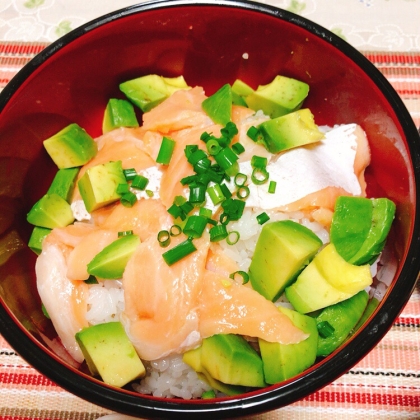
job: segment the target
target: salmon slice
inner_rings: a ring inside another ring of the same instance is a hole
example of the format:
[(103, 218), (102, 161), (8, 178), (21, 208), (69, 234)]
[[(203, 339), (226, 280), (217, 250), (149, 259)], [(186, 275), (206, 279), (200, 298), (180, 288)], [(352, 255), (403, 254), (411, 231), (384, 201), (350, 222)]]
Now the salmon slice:
[(225, 277), (229, 277), (233, 273), (239, 270), (237, 263), (225, 254), (222, 247), (216, 243), (212, 243), (210, 246), (209, 252), (207, 257), (206, 268), (208, 270), (216, 273)]
[(123, 169), (133, 168), (138, 172), (156, 165), (154, 160), (144, 149), (144, 143), (139, 137), (142, 131), (134, 129), (124, 128), (119, 128), (108, 133), (100, 137), (96, 140), (98, 145), (98, 151), (97, 155), (81, 168), (77, 178), (76, 185), (73, 193), (72, 202), (82, 199), (77, 186), (78, 181), (88, 169), (94, 166), (112, 161), (116, 161), (121, 160)]
[(51, 243), (55, 245), (62, 245), (73, 248), (87, 235), (95, 230), (95, 226), (91, 224), (75, 222), (74, 224), (67, 226), (63, 228), (54, 228), (44, 240), (43, 245), (44, 247), (47, 243)]
[(147, 113), (143, 114), (143, 129), (167, 134), (171, 132), (180, 130), (191, 127), (206, 126), (212, 123), (209, 117), (204, 112), (201, 107), (202, 103), (206, 96), (202, 87), (195, 87), (188, 90), (180, 90), (173, 93), (170, 97)]
[(158, 232), (163, 229), (169, 229), (173, 223), (172, 218), (166, 210), (160, 200), (150, 199), (140, 199), (130, 208), (125, 207), (120, 203), (114, 206), (112, 210), (100, 225), (102, 229), (117, 231), (126, 231), (133, 230), (133, 233), (139, 235), (142, 242), (152, 236), (155, 238)]
[[(195, 241), (196, 251), (171, 266), (167, 265), (161, 255), (170, 248), (161, 248), (156, 238), (150, 237), (139, 245), (126, 267), (123, 277), (123, 285), (125, 301), (125, 309), (121, 317), (127, 333), (141, 358), (148, 360), (154, 360), (165, 356), (171, 353), (180, 353), (195, 346), (199, 343), (197, 306), (201, 287), (201, 280), (205, 267), (209, 245), (208, 237), (203, 237)], [(181, 242), (185, 237), (175, 237), (172, 241), (171, 247)]]
[(202, 281), (202, 289), (200, 297), (199, 316), (200, 323), (199, 328), (202, 339), (217, 334), (237, 334), (264, 339), (270, 342), (279, 342), (285, 344), (297, 343), (307, 338), (308, 335), (293, 325), (289, 318), (280, 312), (273, 303), (252, 289), (239, 284), (230, 279), (213, 272), (205, 270)]

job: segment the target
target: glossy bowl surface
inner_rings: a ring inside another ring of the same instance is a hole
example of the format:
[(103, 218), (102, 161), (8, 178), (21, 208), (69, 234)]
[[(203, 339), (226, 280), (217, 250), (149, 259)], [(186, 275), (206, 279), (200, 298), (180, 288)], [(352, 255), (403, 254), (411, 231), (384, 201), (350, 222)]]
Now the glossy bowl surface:
[(282, 407), (308, 395), (342, 375), (370, 351), (386, 333), (410, 297), (419, 271), (420, 230), (417, 209), (420, 167), (420, 139), (409, 113), (393, 88), (368, 60), (343, 40), (312, 22), (288, 12), (262, 4), (243, 1), (176, 1), (142, 3), (102, 17), (77, 29), (50, 45), (21, 70), (0, 95), (0, 242), (11, 232), (16, 232), (26, 244), (32, 228), (26, 221), (26, 213), (48, 188), (56, 169), (43, 148), (42, 141), (71, 122), (77, 122), (94, 137), (100, 135), (104, 108), (110, 97), (120, 97), (119, 82), (150, 73), (172, 76), (183, 75), (190, 85), (202, 85), (208, 95), (238, 77), (253, 87), (270, 82), (277, 73), (309, 82), (310, 94), (306, 104), (313, 112), (318, 125), (356, 122), (366, 130), (371, 145), (372, 162), (366, 173), (369, 196), (387, 196), (397, 204), (397, 215), (385, 253), (384, 275), (393, 277), (393, 282), (381, 304), (368, 321), (342, 348), (301, 375), (285, 383), (240, 396), (217, 400), (187, 401), (159, 399), (109, 387), (76, 369), (62, 351), (52, 326), (42, 314), (34, 276), (35, 255), (25, 246), (0, 264), (0, 332), (20, 354), (38, 370), (69, 391), (94, 403), (116, 411), (144, 417), (221, 418), (246, 415)]

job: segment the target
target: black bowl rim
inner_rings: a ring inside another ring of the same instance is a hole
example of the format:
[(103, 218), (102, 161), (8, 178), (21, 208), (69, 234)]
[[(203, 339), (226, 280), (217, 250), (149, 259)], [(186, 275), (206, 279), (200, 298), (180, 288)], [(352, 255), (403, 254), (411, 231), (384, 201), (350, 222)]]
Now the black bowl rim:
[[(146, 416), (150, 418), (160, 417), (193, 419), (199, 415), (204, 419), (213, 419), (216, 412), (219, 418), (234, 417), (258, 413), (275, 409), (288, 405), (318, 390), (336, 379), (356, 364), (383, 338), (408, 301), (414, 289), (420, 268), (420, 256), (417, 250), (420, 246), (420, 229), (419, 212), (416, 207), (416, 218), (413, 225), (413, 235), (404, 266), (400, 274), (398, 289), (392, 288), (388, 294), (386, 307), (380, 307), (374, 319), (344, 348), (326, 363), (321, 363), (310, 370), (306, 374), (288, 382), (279, 388), (273, 386), (264, 390), (214, 402), (193, 402), (150, 398), (124, 393), (102, 385), (99, 381), (91, 380), (72, 372), (55, 357), (48, 360), (45, 356), (45, 350), (32, 339), (27, 331), (16, 321), (3, 302), (0, 306), (0, 331), (3, 336), (18, 353), (34, 367), (66, 390), (88, 401), (109, 409), (131, 415)], [(343, 53), (367, 74), (382, 92), (396, 114), (407, 139), (413, 139), (408, 145), (411, 154), (415, 181), (416, 202), (419, 195), (420, 165), (420, 138), (411, 116), (398, 94), (378, 69), (360, 52), (345, 41), (325, 28), (303, 17), (277, 7), (255, 2), (251, 0), (153, 0), (120, 9), (97, 18), (75, 29), (49, 45), (20, 70), (0, 94), (0, 112), (24, 81), (34, 71), (59, 50), (90, 31), (112, 21), (149, 10), (184, 6), (185, 7), (201, 5), (220, 7), (239, 8), (261, 13), (289, 22), (305, 29), (329, 43)], [(21, 330), (16, 333), (16, 324)]]

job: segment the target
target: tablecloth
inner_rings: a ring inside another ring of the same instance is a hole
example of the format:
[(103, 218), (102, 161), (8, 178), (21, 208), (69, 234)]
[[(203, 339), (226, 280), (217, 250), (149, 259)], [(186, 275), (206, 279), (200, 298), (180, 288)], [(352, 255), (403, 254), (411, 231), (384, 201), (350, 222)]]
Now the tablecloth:
[[(252, 417), (260, 420), (295, 419), (304, 420), (323, 419), (345, 420), (386, 419), (420, 419), (420, 288), (418, 284), (410, 300), (387, 334), (373, 350), (348, 372), (334, 382), (302, 400), (284, 408)], [(372, 61), (387, 78), (401, 96), (416, 124), (420, 127), (420, 0), (267, 0), (262, 2), (290, 10), (316, 22), (340, 35)], [(137, 3), (131, 0), (0, 0), (0, 89), (5, 86), (20, 68), (50, 43), (70, 30), (96, 17), (116, 9)], [(0, 337), (0, 420), (37, 419), (41, 420), (64, 419), (79, 420), (95, 419), (112, 413), (67, 392), (31, 367)]]

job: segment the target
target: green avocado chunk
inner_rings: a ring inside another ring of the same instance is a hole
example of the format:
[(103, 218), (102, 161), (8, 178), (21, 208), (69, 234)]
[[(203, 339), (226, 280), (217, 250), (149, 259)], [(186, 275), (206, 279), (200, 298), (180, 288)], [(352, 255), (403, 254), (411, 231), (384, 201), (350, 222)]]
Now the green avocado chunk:
[(232, 107), (232, 92), (230, 84), (225, 84), (216, 92), (212, 95), (206, 98), (202, 103), (202, 108), (211, 119), (214, 123), (220, 124), (224, 126), (231, 121)]
[(320, 314), (316, 317), (316, 324), (319, 325), (320, 323), (327, 322), (333, 329), (332, 333), (325, 337), (321, 333), (319, 337), (317, 349), (317, 356), (327, 356), (335, 350), (342, 344), (352, 331), (360, 319), (367, 306), (369, 297), (367, 291), (363, 290), (348, 299), (323, 309)]
[(253, 387), (261, 387), (266, 386), (264, 379), (262, 360), (260, 356), (242, 336), (231, 334), (216, 334), (203, 340), (201, 348), (201, 362), (203, 367), (209, 374), (213, 378), (226, 384)]
[(254, 89), (241, 80), (240, 79), (236, 79), (232, 85), (232, 102), (234, 105), (238, 105), (246, 107), (248, 107), (245, 98), (249, 95), (254, 92)]
[(97, 165), (87, 169), (78, 182), (78, 187), (86, 208), (89, 213), (99, 208), (119, 200), (121, 196), (117, 192), (118, 185), (127, 183), (122, 167), (121, 161), (115, 161)]
[(139, 125), (135, 112), (133, 105), (129, 101), (122, 99), (111, 98), (109, 100), (104, 113), (102, 128), (104, 134), (109, 132), (117, 128), (122, 127), (138, 127)]
[(324, 133), (321, 132), (314, 121), (314, 116), (308, 108), (304, 108), (280, 117), (268, 120), (262, 123), (257, 127), (262, 137), (262, 143), (270, 152), (274, 154), (297, 147), (317, 142), (324, 138)]
[(256, 111), (261, 110), (272, 118), (276, 118), (297, 110), (301, 107), (304, 100), (307, 96), (309, 92), (309, 85), (296, 79), (279, 75), (274, 78), (272, 82), (266, 85), (260, 85), (256, 90), (245, 97), (245, 100), (248, 105), (248, 107)]
[(140, 239), (138, 235), (131, 234), (131, 235), (122, 236), (107, 246), (94, 257), (87, 265), (87, 270), (89, 274), (102, 279), (120, 279), (122, 276), (128, 261), (140, 242)]
[(97, 152), (97, 145), (91, 136), (82, 128), (77, 123), (72, 123), (51, 137), (43, 141), (43, 143), (46, 150), (58, 168), (69, 168), (81, 166), (85, 164), (95, 156)]
[(46, 194), (51, 194), (55, 193), (70, 203), (72, 194), (74, 189), (76, 179), (79, 172), (80, 168), (77, 167), (73, 168), (67, 168), (59, 169), (56, 174)]
[(293, 323), (297, 327), (310, 336), (304, 340), (295, 344), (288, 344), (274, 343), (259, 339), (259, 343), (263, 364), (265, 380), (269, 384), (274, 384), (292, 378), (311, 366), (315, 362), (317, 350), (318, 338), (318, 332), (315, 320), (309, 316), (301, 314), (299, 312), (283, 307), (278, 307), (279, 311), (286, 315)]
[(249, 269), (250, 280), (253, 288), (266, 298), (273, 301), (277, 299), (314, 256), (321, 246), (322, 242), (320, 238), (314, 234), (311, 230), (300, 224), (289, 220), (283, 220), (264, 224), (256, 245)]
[(196, 371), (200, 379), (209, 384), (212, 388), (225, 394), (230, 396), (239, 395), (245, 392), (246, 388), (241, 386), (237, 386), (224, 383), (215, 379), (206, 371), (201, 362), (201, 346), (199, 347), (188, 351), (183, 354), (183, 361)]
[(117, 387), (121, 387), (134, 380), (145, 376), (146, 372), (145, 368), (123, 328), (121, 322), (109, 322), (88, 327), (81, 330), (75, 336), (85, 358), (89, 369), (93, 376), (100, 376), (105, 383)]
[(53, 193), (54, 194), (45, 194), (41, 199), (36, 202), (27, 215), (27, 221), (36, 226), (52, 229), (56, 227), (64, 227), (74, 222), (74, 217), (69, 203), (58, 195)]
[(42, 245), (43, 241), (47, 235), (51, 232), (51, 229), (37, 226), (35, 226), (32, 232), (28, 242), (28, 246), (32, 251), (38, 255), (42, 252)]
[(178, 90), (191, 88), (186, 83), (182, 76), (171, 78), (163, 77), (155, 74), (151, 74), (123, 82), (119, 86), (120, 90), (125, 94), (127, 98), (144, 112), (148, 112)]
[(303, 271), (299, 275), (294, 283), (285, 289), (286, 296), (295, 309), (301, 313), (309, 313), (348, 299), (360, 291), (371, 285), (372, 279), (369, 264), (358, 266), (349, 263), (340, 256), (336, 250), (333, 244), (330, 243), (320, 251)]

